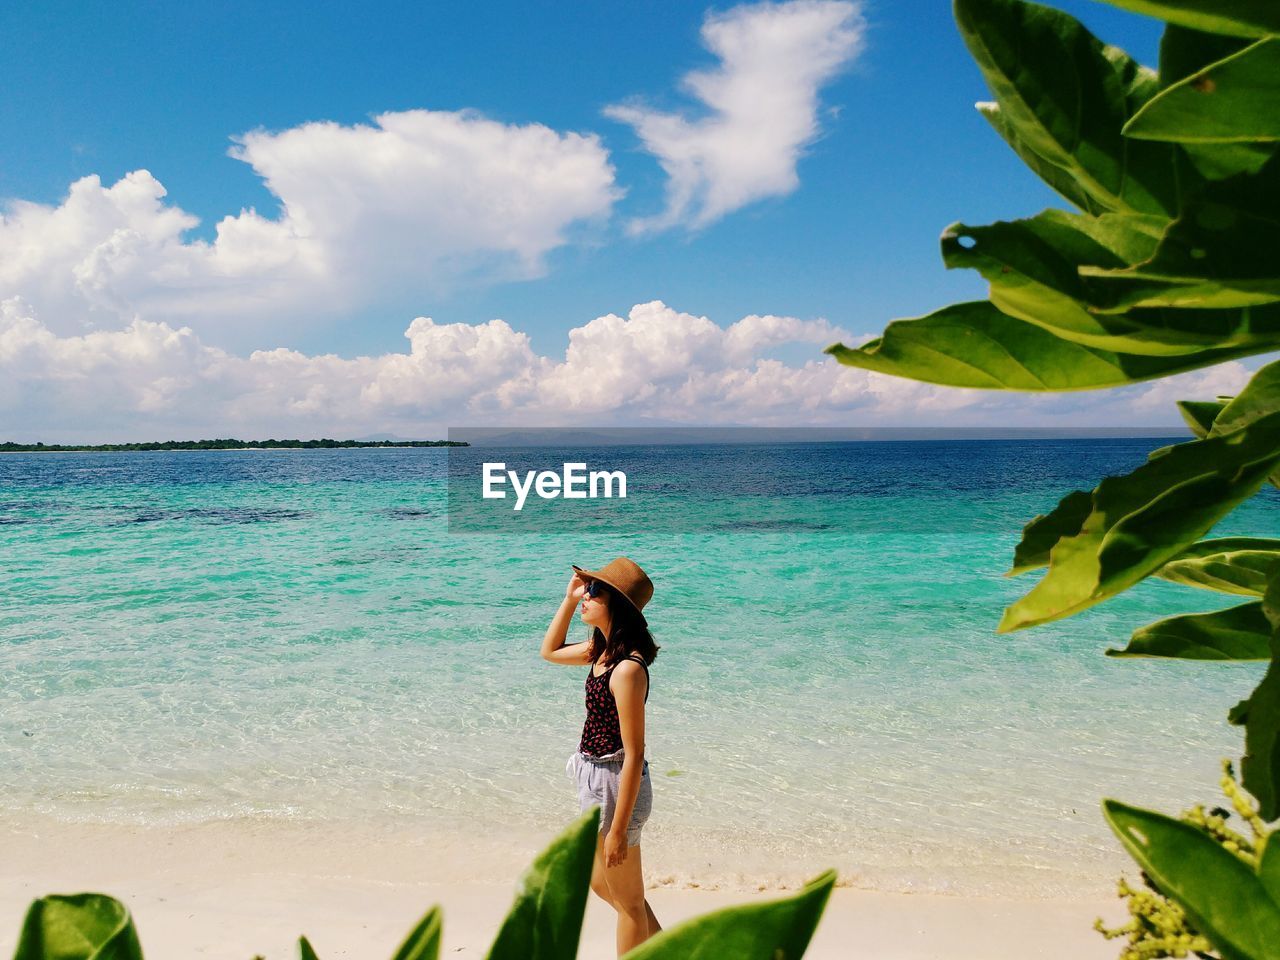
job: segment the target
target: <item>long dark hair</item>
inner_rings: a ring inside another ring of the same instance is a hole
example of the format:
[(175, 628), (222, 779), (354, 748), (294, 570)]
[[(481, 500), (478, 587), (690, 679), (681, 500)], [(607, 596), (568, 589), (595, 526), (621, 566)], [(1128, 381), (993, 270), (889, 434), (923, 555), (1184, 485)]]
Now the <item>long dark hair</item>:
[(607, 638), (599, 627), (593, 628), (591, 636), (591, 659), (593, 663), (602, 660), (606, 666), (612, 666), (632, 653), (640, 655), (647, 665), (652, 663), (656, 657), (659, 649), (650, 632), (645, 618), (628, 600), (612, 588), (600, 581), (596, 581), (609, 597), (610, 632)]

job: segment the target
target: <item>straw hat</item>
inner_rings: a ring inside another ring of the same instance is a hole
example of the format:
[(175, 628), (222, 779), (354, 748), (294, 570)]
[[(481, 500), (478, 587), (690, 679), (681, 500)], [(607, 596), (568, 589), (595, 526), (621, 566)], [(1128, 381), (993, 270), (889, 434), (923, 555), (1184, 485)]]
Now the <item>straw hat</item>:
[(572, 564), (574, 571), (584, 578), (602, 581), (628, 600), (639, 613), (653, 596), (654, 588), (651, 580), (635, 562), (625, 557), (617, 557), (597, 571), (587, 570)]

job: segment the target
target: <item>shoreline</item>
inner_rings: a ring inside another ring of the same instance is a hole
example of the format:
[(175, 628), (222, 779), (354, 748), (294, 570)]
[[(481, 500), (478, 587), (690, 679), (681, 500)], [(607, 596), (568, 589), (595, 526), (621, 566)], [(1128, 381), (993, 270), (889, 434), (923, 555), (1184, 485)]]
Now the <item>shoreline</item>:
[[(133, 847), (163, 843), (186, 850), (224, 850), (239, 859), (268, 854), (307, 865), (309, 872), (327, 875), (347, 864), (359, 864), (367, 851), (376, 851), (381, 881), (397, 884), (421, 882), (424, 871), (447, 883), (503, 884), (513, 882), (559, 829), (578, 815), (574, 804), (552, 806), (536, 826), (520, 816), (508, 820), (492, 808), (464, 820), (437, 814), (426, 816), (303, 817), (249, 814), (162, 820), (127, 817), (70, 817), (50, 813), (8, 812), (0, 828), (0, 844), (10, 837), (8, 846), (85, 848), (108, 852), (110, 861), (128, 860)], [(798, 889), (829, 868), (837, 872), (836, 889), (881, 895), (1051, 903), (1065, 899), (1106, 900), (1122, 872), (1135, 881), (1137, 871), (1118, 846), (1099, 860), (1046, 862), (1039, 856), (1018, 856), (1016, 847), (975, 846), (973, 839), (956, 837), (947, 845), (906, 834), (889, 844), (883, 836), (867, 847), (821, 846), (808, 853), (779, 846), (774, 838), (758, 835), (720, 836), (659, 823), (645, 829), (645, 884), (651, 890), (714, 892), (729, 895), (784, 894)], [(329, 852), (315, 855), (317, 845)]]
[[(323, 958), (389, 956), (417, 919), (435, 902), (444, 908), (443, 956), (483, 957), (511, 901), (518, 877), (537, 850), (503, 837), (455, 838), (453, 845), (405, 843), (405, 838), (315, 824), (209, 823), (177, 827), (132, 827), (106, 824), (8, 823), (0, 831), (7, 855), (0, 866), (0, 950), (13, 949), (26, 908), (39, 895), (92, 891), (114, 895), (132, 910), (147, 955), (286, 958), (295, 954), (297, 937), (305, 933)], [(960, 960), (998, 960), (1003, 957), (1112, 958), (1117, 948), (1090, 929), (1096, 915), (1117, 924), (1125, 915), (1120, 900), (1089, 898), (1028, 899), (874, 891), (841, 887), (836, 889), (806, 957), (816, 960), (843, 960), (853, 942), (870, 955), (905, 960), (944, 957)], [(715, 909), (783, 895), (778, 889), (754, 893), (667, 887), (649, 882), (650, 899), (665, 927)], [(612, 957), (613, 919), (607, 906), (589, 900), (580, 957)], [(502, 882), (487, 879), (482, 863), (491, 857), (523, 863)]]

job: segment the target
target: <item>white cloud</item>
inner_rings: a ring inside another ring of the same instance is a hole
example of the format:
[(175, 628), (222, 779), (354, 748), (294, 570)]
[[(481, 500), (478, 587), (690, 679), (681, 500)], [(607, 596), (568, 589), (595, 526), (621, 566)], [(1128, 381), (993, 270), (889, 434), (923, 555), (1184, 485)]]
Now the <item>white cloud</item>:
[(462, 281), (528, 278), (543, 273), (546, 254), (567, 242), (576, 226), (607, 216), (619, 194), (607, 153), (595, 136), (556, 132), (542, 125), (505, 125), (474, 114), (416, 110), (379, 115), (372, 125), (307, 124), (279, 132), (255, 131), (239, 137), (231, 155), (249, 164), (279, 200), (280, 211), (269, 218), (249, 208), (219, 221), (213, 242), (185, 238), (198, 219), (167, 201), (165, 187), (146, 170), (136, 170), (108, 188), (95, 175), (77, 181), (58, 207), (14, 201), (0, 219), (0, 299), (20, 296), (63, 332), (119, 325), (139, 316), (173, 322), (281, 320), (292, 314), (335, 314), (406, 291), (425, 292)]
[(790, 342), (813, 344), (815, 356), (821, 346), (841, 338), (845, 333), (824, 320), (802, 321), (794, 318), (749, 316), (723, 329), (707, 318), (677, 312), (659, 301), (634, 306), (626, 319), (612, 314), (599, 317), (569, 332), (569, 344), (564, 360), (548, 368), (540, 378), (538, 403), (547, 412), (559, 409), (610, 414), (643, 402), (652, 415), (683, 420), (708, 412), (692, 404), (715, 402), (715, 390), (704, 389), (726, 373), (748, 373), (759, 354), (771, 347)]
[(1147, 411), (1168, 409), (1181, 400), (1212, 400), (1219, 396), (1234, 396), (1243, 388), (1252, 374), (1251, 369), (1239, 361), (1232, 361), (1207, 368), (1166, 378), (1139, 388), (1133, 400), (1134, 410)]
[(703, 44), (722, 61), (716, 68), (692, 72), (683, 77), (682, 86), (707, 108), (706, 115), (694, 119), (632, 103), (607, 107), (605, 115), (633, 126), (648, 151), (656, 156), (668, 177), (665, 211), (653, 217), (632, 222), (635, 231), (661, 230), (683, 222), (698, 229), (755, 200), (789, 193), (798, 186), (797, 163), (804, 149), (819, 136), (818, 91), (861, 50), (865, 26), (859, 3), (842, 0), (794, 0), (780, 4), (766, 3), (737, 7), (708, 17), (702, 29)]
[[(708, 318), (679, 312), (658, 301), (635, 306), (626, 316), (604, 315), (570, 330), (567, 348), (559, 358), (536, 354), (527, 335), (496, 319), (481, 324), (441, 323), (419, 317), (408, 326), (406, 351), (350, 358), (274, 348), (242, 356), (207, 344), (191, 329), (138, 319), (123, 329), (60, 336), (39, 321), (29, 305), (13, 298), (0, 304), (0, 439), (125, 440), (207, 436), (359, 436), (386, 431), (406, 436), (439, 436), (448, 425), (749, 424), (787, 426), (1060, 426), (1177, 424), (1171, 399), (1235, 391), (1249, 373), (1235, 362), (1155, 384), (1064, 397), (938, 387), (841, 366), (818, 353), (821, 344), (853, 338), (824, 320), (751, 315), (722, 328)], [(767, 354), (790, 343), (812, 348), (812, 359), (788, 364)]]
[[(310, 356), (288, 349), (260, 350), (243, 357), (202, 342), (193, 330), (140, 319), (120, 330), (59, 335), (37, 320), (28, 304), (12, 298), (0, 304), (0, 432), (11, 438), (113, 439), (202, 435), (359, 435), (386, 430), (409, 435), (437, 434), (450, 423), (537, 424), (582, 422), (843, 423), (851, 410), (873, 415), (909, 411), (923, 402), (951, 410), (973, 402), (966, 394), (847, 369), (819, 357), (819, 346), (848, 334), (825, 321), (752, 315), (726, 327), (655, 302), (636, 306), (626, 318), (607, 314), (570, 331), (568, 348), (560, 359), (536, 355), (527, 336), (500, 319), (474, 325), (415, 319), (406, 332), (409, 350), (370, 357)], [(761, 355), (789, 342), (812, 345), (815, 359), (795, 367)]]

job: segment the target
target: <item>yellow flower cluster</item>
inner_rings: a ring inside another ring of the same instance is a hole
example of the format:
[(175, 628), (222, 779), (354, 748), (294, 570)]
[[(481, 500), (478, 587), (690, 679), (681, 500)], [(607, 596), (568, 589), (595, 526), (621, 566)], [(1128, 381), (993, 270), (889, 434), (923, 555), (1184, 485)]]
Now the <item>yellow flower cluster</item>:
[(1180, 906), (1152, 890), (1136, 890), (1122, 878), (1118, 882), (1118, 896), (1127, 899), (1131, 919), (1128, 923), (1113, 929), (1106, 928), (1101, 919), (1095, 921), (1094, 928), (1109, 940), (1127, 935), (1128, 941), (1119, 955), (1119, 960), (1154, 960), (1167, 957), (1184, 958), (1193, 952), (1205, 956), (1210, 956), (1211, 944), (1188, 925), (1185, 914)]

